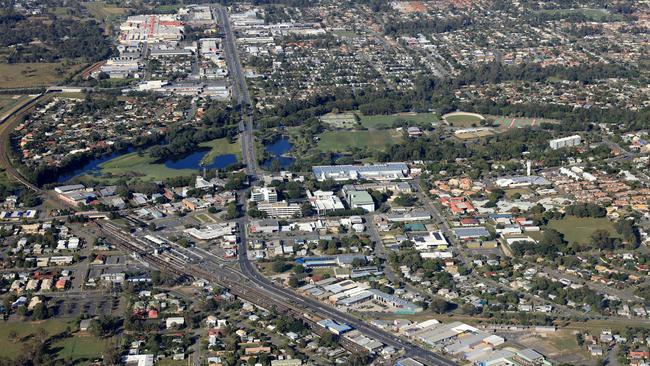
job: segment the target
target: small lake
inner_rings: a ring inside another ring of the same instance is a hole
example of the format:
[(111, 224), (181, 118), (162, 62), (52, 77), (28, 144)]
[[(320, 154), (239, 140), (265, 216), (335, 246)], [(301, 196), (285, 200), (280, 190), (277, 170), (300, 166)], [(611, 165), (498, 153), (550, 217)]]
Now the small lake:
[(167, 168), (176, 169), (201, 169), (205, 168), (210, 169), (221, 169), (229, 166), (237, 162), (237, 157), (233, 154), (225, 154), (216, 156), (214, 160), (208, 164), (204, 165), (200, 164), (203, 158), (210, 150), (208, 149), (201, 149), (177, 158), (171, 158), (165, 161), (164, 164)]
[[(209, 153), (210, 149), (201, 149), (177, 158), (171, 158), (162, 163), (168, 168), (173, 169), (191, 169), (200, 170), (204, 168), (211, 169), (220, 169), (225, 168), (233, 164), (237, 163), (237, 156), (233, 154), (225, 154), (216, 156), (214, 160), (209, 164), (205, 165), (200, 164), (204, 156)], [(128, 150), (114, 153), (91, 160), (81, 167), (67, 173), (58, 176), (56, 182), (62, 183), (68, 180), (85, 174), (94, 175), (99, 174), (101, 170), (100, 166), (101, 164), (134, 151), (132, 148)]]
[(57, 177), (56, 182), (58, 183), (62, 183), (72, 178), (85, 174), (97, 174), (100, 170), (99, 165), (103, 163), (123, 155), (130, 153), (134, 151), (131, 147), (128, 150), (115, 152), (98, 158), (93, 159), (89, 161), (81, 167), (60, 175)]
[(284, 154), (288, 153), (293, 147), (288, 138), (282, 137), (274, 142), (273, 144), (266, 146), (265, 150), (271, 154), (272, 158), (266, 160), (261, 164), (265, 169), (269, 169), (271, 166), (273, 161), (277, 159), (280, 164), (280, 168), (288, 168), (295, 162), (295, 158), (286, 156)]

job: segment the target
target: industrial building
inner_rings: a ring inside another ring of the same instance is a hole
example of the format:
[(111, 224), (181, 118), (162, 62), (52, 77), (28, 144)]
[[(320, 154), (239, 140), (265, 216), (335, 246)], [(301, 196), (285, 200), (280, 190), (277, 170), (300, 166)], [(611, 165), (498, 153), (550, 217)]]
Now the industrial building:
[(340, 181), (366, 179), (370, 180), (387, 181), (409, 178), (409, 169), (406, 163), (400, 162), (392, 162), (388, 163), (384, 163), (365, 165), (355, 165), (315, 166), (312, 168), (314, 175), (318, 181), (323, 181), (329, 179)]
[(347, 194), (347, 198), (350, 208), (360, 208), (368, 212), (374, 212), (375, 208), (374, 202), (370, 194), (366, 191), (349, 191)]

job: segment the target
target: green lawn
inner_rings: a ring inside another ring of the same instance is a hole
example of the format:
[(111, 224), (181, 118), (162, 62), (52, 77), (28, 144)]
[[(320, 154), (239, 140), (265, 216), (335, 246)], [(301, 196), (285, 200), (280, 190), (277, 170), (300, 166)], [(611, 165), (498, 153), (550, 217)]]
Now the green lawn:
[(475, 114), (471, 113), (458, 112), (455, 112), (444, 115), (443, 118), (451, 125), (457, 127), (468, 127), (479, 126), (482, 118)]
[(565, 239), (569, 242), (575, 242), (583, 244), (587, 244), (591, 241), (590, 237), (595, 230), (602, 229), (608, 230), (612, 237), (619, 237), (614, 227), (614, 224), (606, 218), (579, 218), (570, 216), (560, 220), (551, 220), (548, 225), (550, 227), (564, 234)]
[(574, 14), (581, 14), (588, 18), (589, 20), (598, 22), (599, 21), (605, 21), (609, 19), (616, 21), (622, 20), (625, 18), (619, 14), (613, 14), (605, 9), (589, 8), (580, 8), (578, 9), (557, 9), (541, 10), (537, 12), (542, 13), (549, 14), (553, 15), (560, 14), (565, 17)]
[(161, 163), (155, 163), (155, 159), (148, 156), (146, 152), (141, 156), (134, 152), (116, 158), (100, 164), (101, 171), (101, 175), (105, 177), (123, 178), (137, 178), (144, 181), (148, 181), (163, 180), (169, 178), (180, 176), (189, 176), (197, 174), (197, 171), (193, 169), (175, 169), (169, 168)]
[(318, 148), (323, 151), (330, 152), (347, 152), (354, 148), (368, 148), (378, 150), (384, 150), (391, 145), (399, 143), (403, 141), (400, 133), (393, 130), (382, 130), (378, 131), (328, 131), (319, 135), (320, 139), (318, 143)]
[(364, 127), (369, 128), (391, 127), (396, 120), (405, 120), (414, 124), (415, 125), (423, 125), (438, 121), (439, 117), (435, 114), (431, 113), (399, 113), (401, 114), (385, 115), (372, 115), (368, 116), (360, 114), (361, 123)]
[[(69, 324), (74, 327), (71, 322), (59, 318), (36, 322), (20, 321), (4, 322), (0, 327), (0, 347), (2, 356), (13, 358), (17, 357), (21, 352), (20, 340), (26, 341), (38, 333), (44, 332), (47, 336), (51, 336), (63, 332)], [(9, 338), (12, 331), (16, 332), (19, 339), (15, 341)]]
[(220, 155), (233, 154), (237, 156), (238, 160), (241, 160), (242, 149), (239, 140), (234, 143), (230, 143), (226, 138), (217, 139), (199, 144), (200, 147), (212, 149), (203, 157), (201, 164), (207, 164), (213, 161), (216, 157)]
[(102, 353), (110, 342), (106, 339), (101, 339), (88, 335), (74, 335), (70, 337), (58, 340), (52, 343), (51, 347), (53, 350), (57, 350), (56, 357), (62, 359), (70, 359), (73, 364), (87, 364), (91, 361), (97, 358), (101, 358)]
[(525, 127), (531, 127), (538, 126), (543, 123), (559, 123), (558, 120), (538, 118), (515, 117), (501, 116), (487, 116), (487, 118), (492, 119), (496, 125), (498, 125), (500, 129), (505, 130), (505, 129)]
[(127, 8), (119, 7), (112, 5), (107, 4), (104, 2), (88, 2), (82, 4), (88, 11), (92, 16), (100, 20), (103, 20), (111, 17), (125, 14), (128, 10)]

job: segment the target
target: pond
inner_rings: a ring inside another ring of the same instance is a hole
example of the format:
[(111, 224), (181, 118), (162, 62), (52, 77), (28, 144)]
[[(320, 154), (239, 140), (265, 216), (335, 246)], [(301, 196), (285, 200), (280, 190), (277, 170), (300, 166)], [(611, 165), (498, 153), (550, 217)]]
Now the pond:
[(81, 175), (88, 174), (98, 174), (100, 169), (99, 165), (103, 163), (133, 151), (130, 147), (129, 149), (122, 151), (116, 152), (93, 159), (89, 161), (81, 167), (68, 172), (62, 174), (57, 177), (57, 183), (62, 183), (70, 179)]
[(282, 137), (274, 142), (274, 143), (266, 146), (265, 150), (271, 154), (272, 158), (266, 160), (261, 164), (265, 169), (269, 169), (275, 159), (279, 160), (280, 168), (288, 168), (295, 162), (295, 158), (286, 156), (283, 156), (287, 153), (292, 150), (292, 145), (287, 137)]
[[(204, 156), (209, 153), (210, 149), (201, 149), (180, 157), (170, 158), (162, 163), (168, 168), (173, 169), (193, 169), (200, 170), (204, 168), (211, 169), (222, 169), (238, 162), (237, 156), (233, 154), (225, 154), (216, 156), (210, 164), (204, 165), (200, 164)], [(111, 160), (134, 151), (132, 148), (128, 150), (117, 152), (91, 160), (79, 168), (63, 174), (57, 177), (57, 182), (62, 183), (75, 177), (88, 174), (91, 175), (96, 175), (100, 173), (101, 169), (100, 165)]]
[(176, 169), (201, 169), (205, 168), (210, 169), (222, 169), (237, 162), (237, 157), (233, 154), (225, 154), (216, 156), (213, 161), (208, 164), (201, 165), (202, 158), (211, 150), (207, 149), (201, 149), (180, 157), (172, 158), (165, 161), (164, 164), (167, 168)]

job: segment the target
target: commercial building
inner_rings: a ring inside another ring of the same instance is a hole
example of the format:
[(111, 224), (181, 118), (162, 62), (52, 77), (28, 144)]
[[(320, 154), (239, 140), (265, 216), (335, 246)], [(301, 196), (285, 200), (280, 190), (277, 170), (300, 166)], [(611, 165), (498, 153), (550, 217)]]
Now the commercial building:
[(250, 224), (250, 229), (251, 233), (271, 233), (280, 231), (280, 226), (278, 220), (268, 219), (263, 220), (255, 221)]
[(328, 212), (345, 209), (345, 208), (340, 198), (331, 191), (323, 191), (319, 190), (312, 193), (308, 190), (307, 195), (309, 201), (312, 206), (318, 214), (325, 214)]
[(274, 203), (278, 201), (278, 196), (275, 187), (263, 187), (261, 188), (254, 188), (251, 192), (251, 196), (250, 201), (255, 202), (263, 202)]
[(542, 177), (538, 176), (514, 176), (516, 177), (502, 178), (495, 181), (496, 185), (502, 188), (511, 188), (533, 186), (542, 186), (552, 184), (548, 180)]
[(550, 147), (554, 150), (560, 149), (561, 148), (577, 146), (581, 144), (581, 136), (579, 135), (574, 135), (566, 137), (557, 139), (550, 140), (549, 143)]
[(301, 207), (299, 204), (289, 203), (285, 201), (282, 201), (274, 203), (258, 203), (258, 210), (265, 212), (269, 217), (282, 218), (290, 218), (302, 215), (301, 214)]
[(417, 250), (422, 251), (447, 249), (449, 244), (441, 230), (435, 232), (431, 232), (427, 235), (423, 236), (415, 236), (411, 239), (414, 243)]
[(361, 208), (368, 212), (374, 212), (375, 208), (374, 202), (370, 194), (366, 191), (349, 191), (347, 194), (347, 198), (350, 208)]
[(348, 165), (326, 166), (315, 166), (312, 168), (314, 175), (318, 181), (323, 181), (329, 179), (337, 181), (354, 180), (365, 179), (372, 180), (387, 181), (408, 178), (409, 170), (408, 166), (402, 162), (391, 162), (387, 163), (364, 165)]

